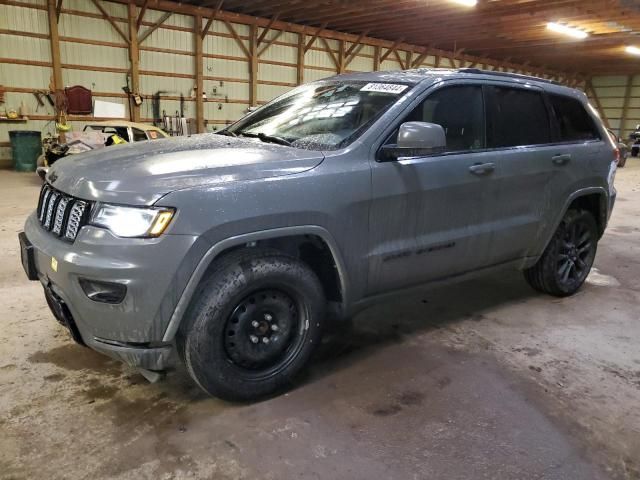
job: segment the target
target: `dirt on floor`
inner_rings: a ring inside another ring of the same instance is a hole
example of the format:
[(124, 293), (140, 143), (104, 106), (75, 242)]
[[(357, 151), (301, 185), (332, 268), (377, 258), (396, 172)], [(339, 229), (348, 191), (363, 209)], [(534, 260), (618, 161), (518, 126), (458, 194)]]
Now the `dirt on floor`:
[(162, 382), (150, 385), (136, 371), (75, 344), (49, 313), (39, 283), (27, 281), (20, 265), (17, 234), (37, 201), (39, 182), (36, 176), (0, 170), (0, 299), (0, 479), (53, 478), (173, 479), (178, 478), (245, 479), (480, 479), (640, 479), (640, 160), (631, 159), (617, 175), (618, 203), (608, 230), (600, 244), (595, 268), (584, 288), (572, 298), (558, 299), (534, 293), (516, 272), (410, 293), (367, 309), (348, 327), (336, 328), (329, 334), (312, 366), (289, 393), (254, 404), (230, 404), (203, 395), (180, 367)]

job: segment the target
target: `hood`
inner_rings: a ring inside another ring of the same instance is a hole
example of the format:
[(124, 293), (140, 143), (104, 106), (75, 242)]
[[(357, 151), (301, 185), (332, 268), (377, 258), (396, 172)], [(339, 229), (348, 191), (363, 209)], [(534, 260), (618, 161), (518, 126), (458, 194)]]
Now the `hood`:
[(322, 152), (299, 149), (273, 144), (264, 143), (257, 139), (237, 138), (211, 134), (201, 134), (189, 137), (171, 138), (103, 148), (84, 154), (72, 155), (59, 160), (51, 167), (46, 180), (56, 188), (68, 194), (82, 199), (136, 205), (150, 205), (168, 193), (180, 189), (231, 182), (269, 178), (300, 173), (313, 168), (324, 160)]

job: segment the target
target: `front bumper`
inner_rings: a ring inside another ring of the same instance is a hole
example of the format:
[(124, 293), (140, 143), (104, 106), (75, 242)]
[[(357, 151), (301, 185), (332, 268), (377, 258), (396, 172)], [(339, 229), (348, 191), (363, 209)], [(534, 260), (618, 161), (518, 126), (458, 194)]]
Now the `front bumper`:
[[(125, 239), (116, 237), (106, 230), (89, 226), (83, 227), (74, 243), (61, 240), (43, 229), (33, 213), (27, 220), (24, 233), (32, 251), (32, 262), (37, 278), (44, 287), (47, 301), (55, 317), (70, 330), (76, 340), (95, 350), (135, 367), (151, 370), (162, 370), (171, 364), (174, 345), (162, 341), (170, 317), (182, 291), (176, 284), (176, 276), (184, 276), (183, 260), (195, 242), (195, 237), (180, 235), (164, 235), (155, 239)], [(78, 282), (82, 278), (126, 284), (127, 291), (124, 301), (118, 304), (101, 303), (88, 298)]]

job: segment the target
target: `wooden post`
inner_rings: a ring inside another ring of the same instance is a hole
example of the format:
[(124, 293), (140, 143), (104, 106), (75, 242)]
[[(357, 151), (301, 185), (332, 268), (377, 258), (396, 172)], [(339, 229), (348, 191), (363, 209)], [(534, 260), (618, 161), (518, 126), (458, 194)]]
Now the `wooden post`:
[[(139, 53), (137, 15), (135, 2), (131, 1), (128, 4), (129, 43), (129, 52), (131, 68), (130, 72), (131, 76), (131, 93), (136, 95), (140, 94), (139, 74)], [(129, 104), (131, 109), (130, 116), (134, 122), (140, 122), (140, 107), (136, 105), (134, 100), (130, 97)]]
[(380, 61), (381, 55), (381, 48), (379, 45), (374, 47), (373, 72), (374, 71), (379, 71), (380, 69), (381, 59)]
[(204, 90), (203, 67), (203, 47), (202, 24), (202, 15), (196, 15), (193, 17), (194, 21), (195, 60), (195, 64), (196, 86), (195, 90), (196, 102), (196, 127), (197, 133), (201, 133), (205, 132), (204, 117), (204, 100), (203, 96)]
[(337, 73), (340, 74), (344, 73), (345, 69), (345, 41), (340, 39), (339, 43), (338, 62), (337, 69)]
[(306, 39), (306, 35), (302, 32), (298, 34), (297, 64), (297, 84), (300, 85), (304, 83), (305, 54)]
[[(64, 87), (62, 76), (61, 60), (57, 19), (56, 10), (56, 0), (48, 0), (48, 18), (50, 34), (50, 44), (52, 61), (53, 77), (53, 89), (56, 94), (56, 99), (62, 95)], [(61, 143), (65, 141), (64, 133), (60, 132), (59, 135)], [(56, 122), (60, 122), (60, 117), (63, 112), (57, 112), (56, 118)]]
[(254, 24), (250, 26), (249, 57), (250, 88), (249, 99), (250, 106), (257, 106), (257, 91), (258, 73), (257, 26)]

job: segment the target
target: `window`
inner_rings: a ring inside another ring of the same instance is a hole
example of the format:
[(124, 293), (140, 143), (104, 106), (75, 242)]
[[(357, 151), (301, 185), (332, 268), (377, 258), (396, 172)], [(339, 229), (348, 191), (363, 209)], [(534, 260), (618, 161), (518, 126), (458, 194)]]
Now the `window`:
[(487, 144), (489, 148), (499, 148), (545, 144), (551, 143), (551, 133), (548, 113), (543, 97), (540, 92), (521, 89), (492, 86), (486, 86), (487, 114)]
[[(434, 123), (442, 126), (445, 131), (447, 145), (446, 152), (456, 152), (480, 149), (484, 147), (484, 113), (481, 86), (457, 86), (444, 88), (433, 93), (414, 110), (403, 122), (416, 121)], [(394, 137), (397, 139), (397, 132)]]
[(589, 116), (581, 102), (573, 98), (560, 95), (548, 95), (553, 108), (560, 132), (560, 141), (566, 142), (570, 142), (600, 139), (600, 136), (592, 118)]
[(147, 137), (144, 131), (136, 128), (132, 128), (133, 136), (133, 141), (135, 142), (142, 141), (146, 141)]

